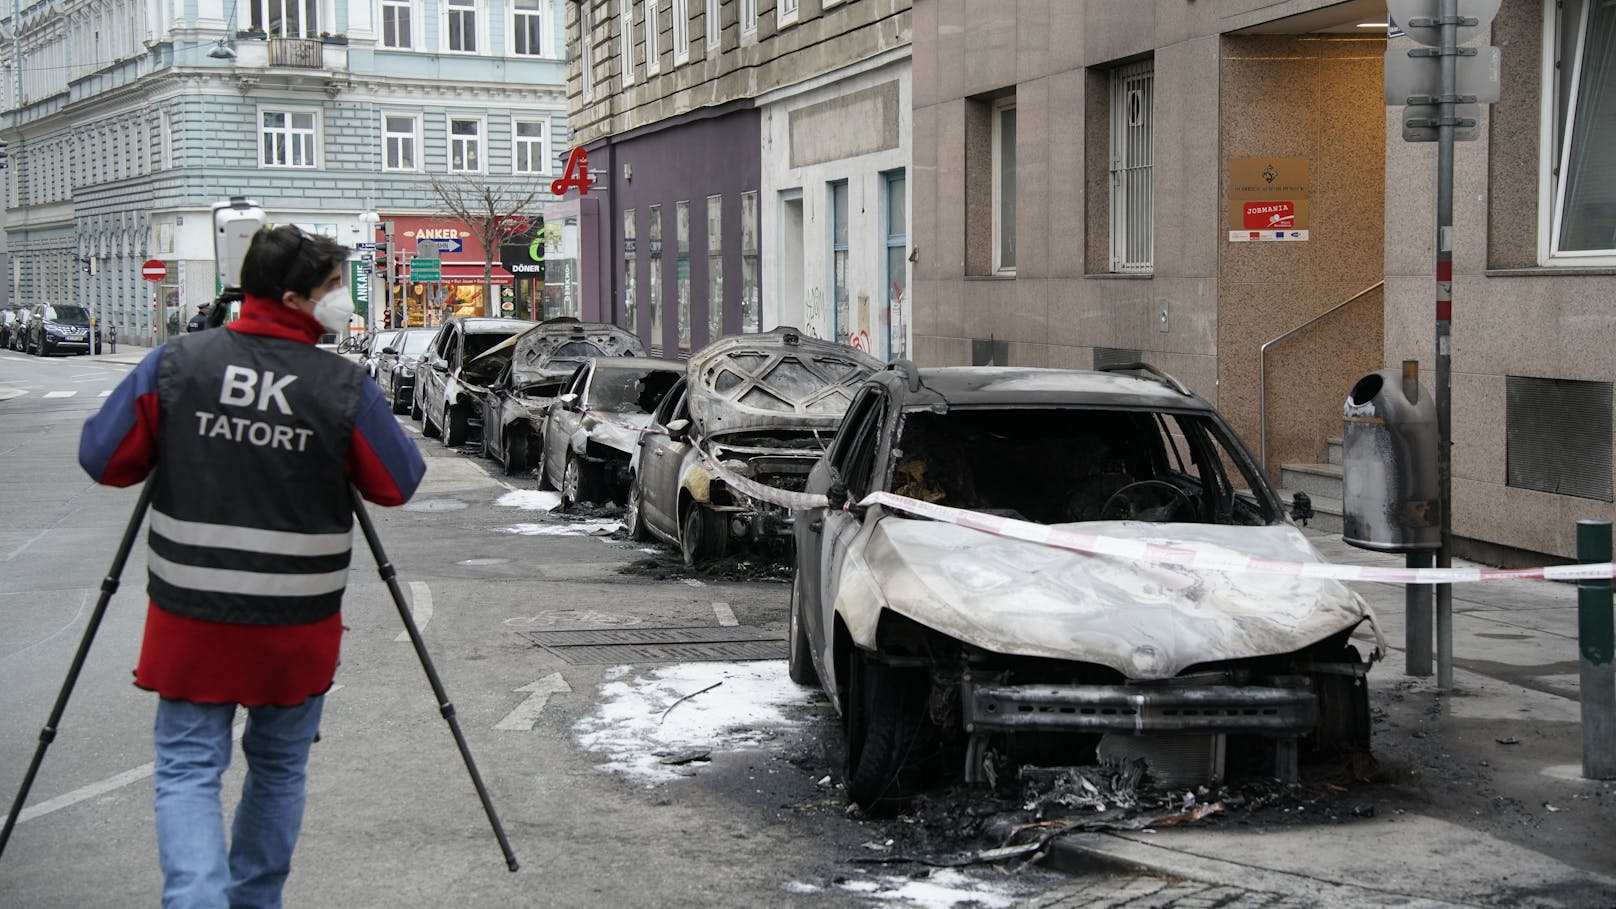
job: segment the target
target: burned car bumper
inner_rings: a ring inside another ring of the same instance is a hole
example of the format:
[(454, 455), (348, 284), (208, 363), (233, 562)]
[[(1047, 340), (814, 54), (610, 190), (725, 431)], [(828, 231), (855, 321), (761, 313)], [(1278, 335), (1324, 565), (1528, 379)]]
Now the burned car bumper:
[(963, 718), (967, 732), (1036, 730), (1051, 731), (1100, 731), (1137, 733), (1225, 733), (1299, 735), (1311, 729), (1318, 720), (1317, 697), (1307, 688), (1243, 686), (1151, 687), (1119, 685), (1012, 685), (978, 684), (966, 679), (961, 686)]

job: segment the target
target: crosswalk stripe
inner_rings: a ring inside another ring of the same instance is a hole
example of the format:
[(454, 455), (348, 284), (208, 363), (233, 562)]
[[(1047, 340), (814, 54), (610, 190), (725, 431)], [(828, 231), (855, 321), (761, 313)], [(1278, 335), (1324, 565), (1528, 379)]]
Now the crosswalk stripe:
[(52, 391), (47, 393), (42, 397), (49, 398), (61, 398), (72, 397), (76, 395), (78, 391)]

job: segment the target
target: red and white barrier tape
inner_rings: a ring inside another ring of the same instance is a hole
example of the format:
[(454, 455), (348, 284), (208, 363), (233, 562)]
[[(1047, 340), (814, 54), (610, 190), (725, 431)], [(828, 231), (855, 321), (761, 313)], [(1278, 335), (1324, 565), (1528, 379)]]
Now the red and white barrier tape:
[[(1390, 568), (1254, 558), (1225, 550), (1186, 545), (1173, 545), (1083, 532), (943, 506), (885, 492), (867, 494), (859, 506), (879, 504), (895, 510), (992, 534), (1067, 550), (1161, 564), (1184, 565), (1200, 569), (1350, 581), (1361, 581), (1413, 585), (1448, 584), (1511, 580), (1544, 580), (1567, 581), (1608, 579), (1616, 576), (1614, 563), (1578, 564), (1518, 569), (1467, 568)], [(716, 475), (748, 496), (796, 510), (805, 510), (829, 507), (824, 495), (785, 491), (770, 487), (735, 474), (703, 450), (701, 455)]]

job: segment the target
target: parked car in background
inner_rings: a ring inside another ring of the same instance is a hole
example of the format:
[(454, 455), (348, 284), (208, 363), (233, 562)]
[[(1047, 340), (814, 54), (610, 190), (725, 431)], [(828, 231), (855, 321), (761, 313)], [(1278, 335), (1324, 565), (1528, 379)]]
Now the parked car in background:
[(537, 324), (529, 320), (477, 317), (452, 317), (444, 322), (417, 370), (412, 416), (422, 422), (423, 434), (431, 439), (441, 437), (445, 445), (451, 447), (464, 443), (470, 436), (470, 430), (481, 417), (483, 384), (493, 379), (492, 375), (481, 377), (482, 382), (466, 382), (462, 372), (472, 360), (508, 338)]
[(24, 351), (45, 357), (58, 353), (90, 353), (93, 348), (99, 354), (101, 345), (94, 332), (88, 310), (76, 304), (52, 304), (42, 303), (33, 305), (24, 329)]
[(411, 410), (418, 363), (427, 351), (437, 332), (436, 328), (412, 328), (399, 330), (391, 342), (380, 347), (376, 362), (375, 379), (389, 402), (395, 414), (405, 414)]
[(0, 312), (0, 347), (10, 349), (12, 336), (19, 330), (22, 324), (16, 312), (10, 308), (2, 308)]
[(499, 344), (480, 357), (500, 360), (499, 372), (488, 385), (488, 393), (483, 396), (482, 432), (484, 453), (501, 464), (508, 476), (526, 471), (542, 451), (542, 432), (545, 415), (568, 377), (587, 359), (598, 357), (644, 356), (644, 349), (638, 338), (624, 329), (607, 323), (585, 323), (569, 318), (548, 320)]
[(593, 358), (576, 368), (545, 416), (540, 483), (545, 488), (560, 488), (563, 508), (577, 502), (624, 501), (629, 487), (628, 464), (639, 434), (664, 396), (683, 377), (684, 365), (681, 361), (633, 357)]
[(360, 350), (361, 364), (372, 379), (376, 378), (378, 362), (383, 349), (391, 344), (402, 331), (395, 329), (383, 329), (370, 334)]
[(847, 789), (854, 803), (876, 810), (938, 779), (986, 783), (995, 773), (1054, 757), (1065, 766), (1140, 759), (1156, 785), (1195, 786), (1227, 775), (1296, 778), (1298, 753), (1367, 752), (1370, 720), (1364, 660), (1349, 639), (1363, 625), (1383, 650), (1368, 604), (1337, 581), (1200, 568), (1189, 562), (1143, 561), (1040, 545), (860, 501), (870, 492), (885, 491), (930, 503), (1177, 550), (1300, 562), (1322, 559), (1284, 512), (1254, 459), (1213, 406), (1164, 375), (983, 367), (918, 369), (907, 362), (876, 374), (857, 394), (827, 454), (810, 475), (807, 491), (827, 495), (831, 507), (800, 519), (788, 631), (789, 675), (801, 684), (819, 682), (843, 716)]
[(737, 475), (774, 488), (801, 492), (811, 469), (834, 434), (855, 390), (884, 364), (856, 348), (803, 335), (797, 328), (782, 327), (766, 333), (733, 335), (713, 342), (690, 357), (685, 382), (658, 407), (636, 450), (624, 524), (633, 538), (655, 535), (679, 547), (687, 565), (723, 555), (733, 544), (789, 546), (793, 519), (791, 510), (752, 498), (725, 481), (709, 466), (709, 458)]

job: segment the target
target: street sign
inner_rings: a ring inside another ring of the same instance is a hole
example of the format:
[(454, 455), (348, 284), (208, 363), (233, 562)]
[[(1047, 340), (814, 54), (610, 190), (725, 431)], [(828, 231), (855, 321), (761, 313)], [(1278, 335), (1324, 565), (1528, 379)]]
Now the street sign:
[[(1441, 93), (1440, 70), (1441, 57), (1428, 50), (1394, 48), (1386, 50), (1384, 60), (1384, 100), (1389, 105), (1433, 103)], [(1495, 46), (1476, 47), (1474, 55), (1455, 57), (1455, 95), (1474, 96), (1467, 100), (1472, 103), (1491, 104), (1501, 98), (1501, 49)]]
[(409, 272), (410, 280), (415, 283), (432, 283), (441, 281), (441, 259), (437, 258), (417, 257), (412, 257), (409, 262)]
[(166, 276), (166, 264), (160, 260), (151, 259), (144, 262), (141, 269), (142, 276), (145, 280), (156, 283), (162, 281)]
[[(1435, 46), (1440, 42), (1440, 27), (1429, 23), (1439, 15), (1440, 0), (1387, 0), (1389, 16), (1409, 37), (1424, 45)], [(1471, 26), (1457, 26), (1455, 44), (1464, 44), (1485, 30), (1500, 8), (1501, 0), (1458, 0), (1457, 11), (1458, 16), (1476, 19), (1478, 24)]]

